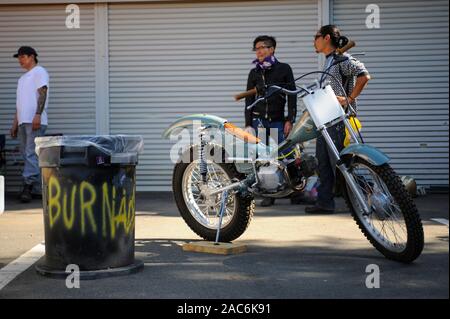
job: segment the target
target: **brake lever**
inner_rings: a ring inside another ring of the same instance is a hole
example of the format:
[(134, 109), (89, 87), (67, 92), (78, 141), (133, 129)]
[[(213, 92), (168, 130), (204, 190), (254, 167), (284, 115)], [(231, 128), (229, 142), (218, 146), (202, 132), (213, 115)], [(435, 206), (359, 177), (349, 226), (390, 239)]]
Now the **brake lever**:
[(266, 97), (261, 97), (263, 98), (260, 98), (254, 101), (253, 103), (246, 107), (247, 110), (251, 110), (255, 105), (264, 100), (266, 100)]
[(265, 101), (269, 98), (276, 93), (280, 91), (280, 89), (278, 88), (274, 88), (271, 86), (265, 88), (265, 93), (264, 97), (258, 98), (260, 99), (255, 100), (255, 102), (248, 106), (247, 107), (248, 110), (252, 109), (256, 104), (262, 101)]

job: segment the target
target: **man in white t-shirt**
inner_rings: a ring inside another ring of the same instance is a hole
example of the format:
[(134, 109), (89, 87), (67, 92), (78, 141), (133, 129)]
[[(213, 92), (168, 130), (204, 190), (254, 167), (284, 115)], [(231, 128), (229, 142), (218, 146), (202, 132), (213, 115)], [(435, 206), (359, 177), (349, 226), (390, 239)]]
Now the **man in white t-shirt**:
[(16, 96), (16, 113), (11, 132), (11, 138), (19, 137), (20, 149), (24, 159), (24, 167), (23, 171), (24, 187), (19, 197), (22, 202), (30, 202), (32, 199), (32, 194), (41, 194), (41, 182), (38, 158), (35, 152), (35, 143), (34, 139), (39, 136), (43, 136), (47, 127), (47, 110), (49, 90), (49, 76), (46, 70), (42, 66), (38, 66), (37, 53), (32, 47), (22, 46), (14, 56), (18, 61), (20, 66), (27, 71), (19, 78)]

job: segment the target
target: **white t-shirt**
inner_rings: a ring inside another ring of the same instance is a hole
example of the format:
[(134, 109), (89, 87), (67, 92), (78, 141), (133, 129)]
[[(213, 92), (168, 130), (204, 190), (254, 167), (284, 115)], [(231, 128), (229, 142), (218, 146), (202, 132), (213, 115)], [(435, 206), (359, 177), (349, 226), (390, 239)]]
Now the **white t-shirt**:
[(23, 123), (32, 123), (34, 117), (36, 113), (39, 94), (38, 89), (44, 86), (48, 87), (44, 110), (41, 115), (41, 125), (48, 125), (47, 112), (46, 113), (49, 97), (49, 76), (45, 68), (39, 66), (35, 66), (19, 78), (16, 95), (16, 106), (19, 125)]

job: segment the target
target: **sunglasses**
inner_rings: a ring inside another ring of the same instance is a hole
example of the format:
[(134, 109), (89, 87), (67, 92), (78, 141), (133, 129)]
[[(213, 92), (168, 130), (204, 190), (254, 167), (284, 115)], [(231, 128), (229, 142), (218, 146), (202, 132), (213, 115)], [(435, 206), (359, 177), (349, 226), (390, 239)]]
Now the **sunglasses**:
[(271, 46), (259, 46), (261, 47), (254, 48), (251, 50), (255, 52), (261, 50), (269, 48), (271, 48)]
[(316, 40), (321, 37), (323, 37), (323, 35), (321, 34), (316, 34), (314, 38), (314, 40)]

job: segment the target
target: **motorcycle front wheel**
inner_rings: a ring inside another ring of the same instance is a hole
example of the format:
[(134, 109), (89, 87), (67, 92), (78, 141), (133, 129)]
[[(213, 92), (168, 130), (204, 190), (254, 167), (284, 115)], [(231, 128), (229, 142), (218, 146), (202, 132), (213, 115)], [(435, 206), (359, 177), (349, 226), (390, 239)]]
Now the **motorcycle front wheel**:
[(364, 212), (349, 186), (343, 187), (344, 198), (355, 220), (362, 232), (372, 245), (387, 258), (393, 260), (405, 263), (410, 263), (420, 256), (424, 246), (424, 235), (422, 223), (416, 205), (398, 176), (388, 163), (380, 166), (375, 166), (360, 158), (354, 158), (351, 164), (350, 172), (354, 179), (370, 210), (368, 214)]

